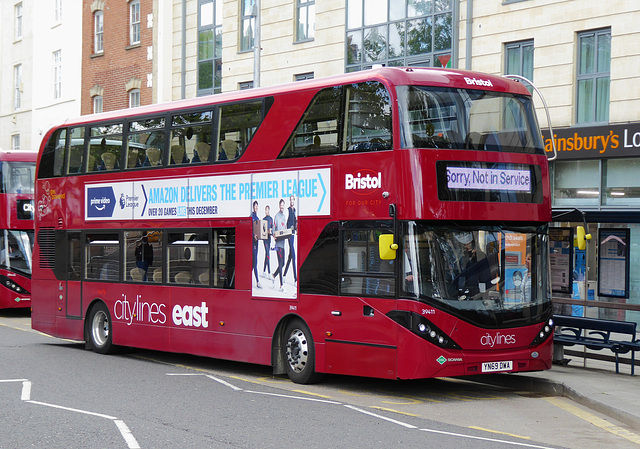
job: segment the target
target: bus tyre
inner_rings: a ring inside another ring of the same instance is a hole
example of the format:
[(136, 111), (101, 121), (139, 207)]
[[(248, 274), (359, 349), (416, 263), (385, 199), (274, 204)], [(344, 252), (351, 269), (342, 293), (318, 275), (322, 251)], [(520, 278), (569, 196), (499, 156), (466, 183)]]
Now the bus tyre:
[(116, 347), (112, 343), (111, 320), (108, 309), (104, 303), (100, 302), (92, 306), (87, 323), (87, 332), (89, 345), (94, 352), (102, 354), (108, 354), (116, 352)]
[(283, 353), (288, 377), (295, 383), (306, 384), (317, 382), (321, 376), (315, 372), (315, 349), (311, 333), (307, 325), (301, 319), (295, 319), (286, 326), (285, 333), (285, 339), (283, 347)]

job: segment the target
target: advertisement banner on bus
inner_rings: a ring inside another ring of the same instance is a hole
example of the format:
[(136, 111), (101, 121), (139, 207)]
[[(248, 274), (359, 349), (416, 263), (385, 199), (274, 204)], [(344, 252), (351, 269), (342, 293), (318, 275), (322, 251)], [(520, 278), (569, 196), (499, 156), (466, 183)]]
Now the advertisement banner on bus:
[(252, 202), (256, 200), (269, 202), (292, 197), (299, 198), (299, 216), (322, 216), (331, 214), (331, 168), (320, 168), (304, 170), (246, 174), (116, 182), (96, 184), (86, 184), (85, 189), (85, 220), (175, 219), (214, 218), (232, 218), (245, 216), (251, 209)]

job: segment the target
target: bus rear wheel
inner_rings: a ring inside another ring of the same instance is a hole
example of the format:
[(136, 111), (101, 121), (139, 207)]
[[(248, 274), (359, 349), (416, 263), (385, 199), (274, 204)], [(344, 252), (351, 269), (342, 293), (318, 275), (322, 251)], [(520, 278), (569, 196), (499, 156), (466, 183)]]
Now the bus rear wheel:
[(307, 325), (301, 319), (295, 319), (286, 326), (285, 333), (285, 341), (283, 347), (283, 353), (288, 377), (295, 383), (304, 384), (316, 383), (320, 378), (321, 374), (315, 372), (315, 349), (311, 333)]
[(108, 354), (116, 352), (116, 346), (112, 344), (111, 318), (108, 309), (104, 303), (101, 302), (94, 305), (91, 309), (87, 322), (87, 332), (88, 344), (94, 352), (102, 354)]

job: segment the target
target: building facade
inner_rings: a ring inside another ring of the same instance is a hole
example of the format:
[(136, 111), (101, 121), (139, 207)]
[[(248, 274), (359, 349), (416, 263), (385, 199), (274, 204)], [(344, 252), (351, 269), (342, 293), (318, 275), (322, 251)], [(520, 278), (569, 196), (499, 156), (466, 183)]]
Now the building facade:
[(0, 151), (37, 151), (44, 133), (62, 117), (78, 115), (80, 111), (80, 58), (82, 35), (77, 25), (81, 20), (81, 0), (56, 0), (41, 3), (34, 0), (0, 0), (0, 9), (3, 19), (3, 25), (0, 30)]
[(195, 1), (173, 0), (173, 99), (231, 91), (259, 85), (272, 85), (366, 69), (376, 65), (403, 66), (453, 66), (456, 47), (459, 6), (458, 0), (413, 1), (365, 0), (329, 0), (317, 3), (313, 0), (201, 0)]

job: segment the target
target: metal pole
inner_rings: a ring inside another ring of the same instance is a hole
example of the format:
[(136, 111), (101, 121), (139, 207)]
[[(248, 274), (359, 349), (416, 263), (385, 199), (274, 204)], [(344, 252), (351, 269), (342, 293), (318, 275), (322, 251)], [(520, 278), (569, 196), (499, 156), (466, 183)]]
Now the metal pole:
[(261, 51), (260, 32), (260, 21), (261, 16), (260, 11), (260, 0), (255, 0), (255, 23), (254, 34), (255, 32), (254, 41), (254, 67), (253, 88), (260, 87), (260, 55)]
[(472, 45), (473, 23), (473, 0), (467, 0), (467, 6), (466, 29), (466, 45), (465, 66), (466, 70), (471, 70), (472, 68), (471, 60), (472, 56)]

